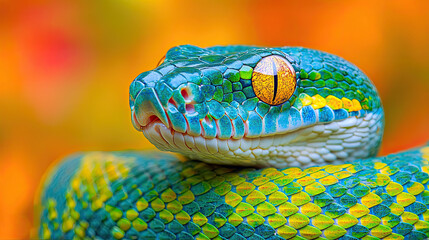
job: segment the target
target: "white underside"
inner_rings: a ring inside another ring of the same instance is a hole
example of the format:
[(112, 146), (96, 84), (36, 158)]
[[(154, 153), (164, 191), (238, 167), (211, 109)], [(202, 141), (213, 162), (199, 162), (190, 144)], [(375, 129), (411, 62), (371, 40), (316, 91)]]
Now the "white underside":
[(192, 159), (196, 159), (210, 163), (252, 166), (270, 166), (279, 168), (295, 166), (300, 167), (306, 167), (314, 165), (333, 164), (340, 163), (345, 160), (352, 160), (362, 158), (366, 158), (375, 154), (382, 136), (382, 114), (370, 113), (362, 118), (352, 117), (342, 120), (320, 125), (311, 126), (283, 134), (256, 138), (228, 139), (222, 139), (214, 138), (208, 139), (201, 136), (191, 136), (173, 131), (161, 123), (156, 122), (142, 129), (144, 135), (154, 145), (161, 150), (176, 152), (183, 154)]

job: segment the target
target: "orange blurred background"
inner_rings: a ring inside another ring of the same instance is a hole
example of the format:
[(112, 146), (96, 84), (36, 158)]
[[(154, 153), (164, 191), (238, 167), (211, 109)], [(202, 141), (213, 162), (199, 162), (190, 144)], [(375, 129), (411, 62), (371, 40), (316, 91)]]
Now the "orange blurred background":
[(0, 238), (5, 239), (15, 238), (26, 239), (32, 226), (33, 199), (42, 175), (54, 161), (74, 151), (135, 149), (152, 148), (148, 141), (132, 127), (128, 105), (128, 87), (135, 76), (144, 71), (152, 69), (170, 47), (181, 44), (192, 44), (204, 47), (213, 45), (242, 44), (273, 46), (298, 45), (322, 50), (342, 56), (359, 66), (377, 86), (385, 107), (386, 119), (386, 129), (381, 154), (385, 154), (424, 144), (429, 138), (429, 60), (429, 22), (427, 18), (428, 1), (301, 1), (292, 2), (288, 1), (269, 2), (265, 1), (139, 1), (135, 0), (119, 1), (0, 1), (0, 70), (1, 74), (0, 105)]

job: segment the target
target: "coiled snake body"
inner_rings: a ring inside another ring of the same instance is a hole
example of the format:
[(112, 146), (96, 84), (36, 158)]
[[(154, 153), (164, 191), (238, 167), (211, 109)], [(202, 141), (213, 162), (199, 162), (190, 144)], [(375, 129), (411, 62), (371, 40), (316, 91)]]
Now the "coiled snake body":
[(267, 48), (240, 46), (202, 48), (186, 45), (170, 49), (165, 58), (156, 69), (140, 74), (132, 83), (130, 89), (130, 102), (133, 123), (158, 149), (176, 152), (185, 157), (159, 152), (91, 152), (72, 155), (56, 166), (43, 185), (41, 196), (36, 200), (39, 210), (39, 237), (45, 239), (348, 239), (426, 239), (429, 234), (429, 193), (427, 183), (429, 179), (429, 146), (383, 157), (374, 158), (380, 145), (384, 125), (382, 107), (375, 88), (368, 78), (355, 66), (337, 56), (305, 48)]

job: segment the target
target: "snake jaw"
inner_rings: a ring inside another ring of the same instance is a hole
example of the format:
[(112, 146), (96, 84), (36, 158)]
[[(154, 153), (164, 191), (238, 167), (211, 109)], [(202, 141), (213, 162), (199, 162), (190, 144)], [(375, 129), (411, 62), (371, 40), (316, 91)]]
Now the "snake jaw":
[(280, 134), (256, 137), (245, 137), (238, 139), (205, 138), (201, 135), (195, 136), (179, 132), (167, 127), (159, 121), (154, 121), (141, 129), (146, 138), (160, 150), (176, 152), (186, 156), (191, 159), (195, 159), (210, 163), (233, 165), (260, 166), (285, 167), (289, 166), (306, 167), (329, 163), (339, 163), (345, 160), (350, 160), (375, 156), (382, 136), (383, 120), (383, 115), (381, 110), (359, 117), (353, 116), (339, 121), (302, 127), (295, 130)]

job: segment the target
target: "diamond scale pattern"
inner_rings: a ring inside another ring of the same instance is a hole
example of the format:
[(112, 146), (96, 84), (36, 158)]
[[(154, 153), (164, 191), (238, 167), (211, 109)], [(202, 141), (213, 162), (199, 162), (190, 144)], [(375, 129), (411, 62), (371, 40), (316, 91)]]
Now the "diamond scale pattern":
[[(373, 159), (357, 161), (340, 165), (331, 165), (302, 169), (296, 168), (276, 169), (272, 168), (258, 169), (243, 169), (213, 165), (192, 161), (180, 162), (172, 155), (157, 153), (142, 154), (138, 152), (90, 153), (74, 156), (63, 162), (51, 176), (42, 196), (43, 206), (39, 233), (41, 238), (68, 239), (84, 239), (98, 237), (104, 239), (313, 239), (423, 239), (429, 238), (429, 193), (428, 186), (429, 146), (420, 149)], [(65, 191), (53, 191), (62, 187)]]

